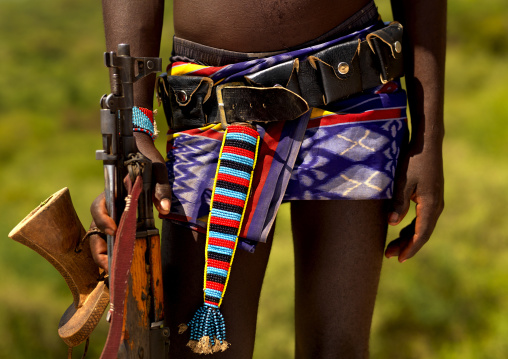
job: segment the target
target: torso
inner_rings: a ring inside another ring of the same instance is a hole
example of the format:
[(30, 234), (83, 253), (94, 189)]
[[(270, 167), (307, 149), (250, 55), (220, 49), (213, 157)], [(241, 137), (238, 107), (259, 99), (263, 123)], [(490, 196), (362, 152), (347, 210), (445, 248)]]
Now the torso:
[(248, 52), (261, 52), (282, 50), (287, 48), (296, 46), (319, 36), (332, 29), (354, 14), (367, 4), (370, 0), (259, 0), (255, 1), (223, 0), (204, 1), (200, 0), (174, 0), (174, 28), (176, 36), (195, 42), (214, 47), (233, 51)]

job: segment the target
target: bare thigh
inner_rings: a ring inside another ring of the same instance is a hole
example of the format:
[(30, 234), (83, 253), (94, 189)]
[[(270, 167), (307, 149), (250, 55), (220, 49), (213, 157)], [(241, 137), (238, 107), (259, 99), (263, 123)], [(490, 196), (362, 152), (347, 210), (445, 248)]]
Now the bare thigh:
[(292, 223), (295, 251), (296, 299), (295, 308), (296, 324), (296, 358), (349, 358), (367, 358), (370, 327), (378, 285), (386, 236), (387, 224), (385, 205), (384, 201), (294, 201), (291, 207)]
[[(163, 272), (166, 318), (171, 331), (170, 355), (171, 359), (197, 358), (202, 356), (193, 353), (186, 346), (189, 339), (189, 333), (177, 334), (179, 324), (189, 322), (197, 309), (203, 304), (203, 281), (205, 257), (205, 236), (165, 220), (163, 226), (162, 250)], [(236, 252), (227, 289), (221, 307), (221, 311), (225, 319), (227, 340), (231, 344), (229, 349), (222, 353), (214, 354), (213, 358), (226, 358), (245, 359), (252, 358), (254, 344), (259, 297), (273, 238), (273, 233), (266, 244), (260, 243), (253, 254), (239, 249)]]

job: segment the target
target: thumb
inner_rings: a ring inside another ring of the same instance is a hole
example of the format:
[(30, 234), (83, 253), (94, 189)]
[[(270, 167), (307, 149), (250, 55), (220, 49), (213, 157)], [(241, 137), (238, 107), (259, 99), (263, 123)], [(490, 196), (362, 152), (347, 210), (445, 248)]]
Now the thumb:
[(150, 136), (139, 132), (135, 132), (134, 135), (136, 139), (136, 144), (140, 152), (152, 161), (152, 184), (154, 188), (152, 198), (154, 204), (159, 213), (164, 215), (169, 213), (171, 193), (166, 166), (163, 158), (159, 151), (156, 148)]
[(164, 163), (153, 163), (152, 171), (155, 184), (153, 196), (153, 201), (155, 206), (159, 213), (165, 215), (169, 213), (171, 205), (171, 186), (170, 188), (166, 167)]
[(391, 207), (388, 218), (388, 223), (394, 226), (400, 223), (408, 212), (410, 205), (410, 196), (411, 190), (408, 185), (406, 175), (404, 174), (395, 180), (394, 190), (391, 203)]

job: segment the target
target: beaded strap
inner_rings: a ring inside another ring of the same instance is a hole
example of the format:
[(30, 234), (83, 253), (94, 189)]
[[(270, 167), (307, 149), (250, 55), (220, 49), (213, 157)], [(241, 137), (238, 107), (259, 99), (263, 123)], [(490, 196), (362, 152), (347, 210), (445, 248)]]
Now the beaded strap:
[(153, 111), (145, 108), (141, 108), (134, 106), (132, 110), (133, 131), (138, 132), (142, 132), (147, 134), (151, 136), (152, 140), (156, 140), (158, 133), (156, 124), (154, 120), (154, 115)]
[(221, 149), (212, 193), (207, 230), (207, 237), (205, 258), (206, 260), (204, 278), (204, 304), (196, 313), (191, 321), (186, 325), (180, 325), (181, 332), (185, 331), (187, 327), (191, 328), (190, 340), (187, 345), (196, 353), (207, 354), (226, 350), (229, 344), (227, 343), (224, 319), (219, 309), (226, 289), (242, 223), (246, 206), (249, 196), (254, 168), (256, 161), (259, 138), (257, 131), (247, 126), (231, 125), (226, 130)]

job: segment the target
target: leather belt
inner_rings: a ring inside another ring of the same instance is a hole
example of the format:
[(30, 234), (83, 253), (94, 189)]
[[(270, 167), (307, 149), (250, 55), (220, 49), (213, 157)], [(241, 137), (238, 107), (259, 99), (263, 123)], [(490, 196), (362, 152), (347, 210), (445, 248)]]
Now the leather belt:
[(194, 76), (170, 76), (163, 74), (159, 76), (156, 86), (157, 97), (161, 100), (171, 129), (178, 130), (201, 127), (211, 123), (222, 123), (224, 127), (233, 122), (265, 122), (293, 120), (299, 117), (312, 107), (318, 107), (343, 99), (392, 80), (403, 76), (402, 35), (402, 24), (394, 22), (383, 28), (368, 34), (363, 42), (358, 39), (332, 46), (308, 56), (305, 60), (294, 59), (245, 76), (243, 82), (238, 82), (215, 85), (210, 78)]

